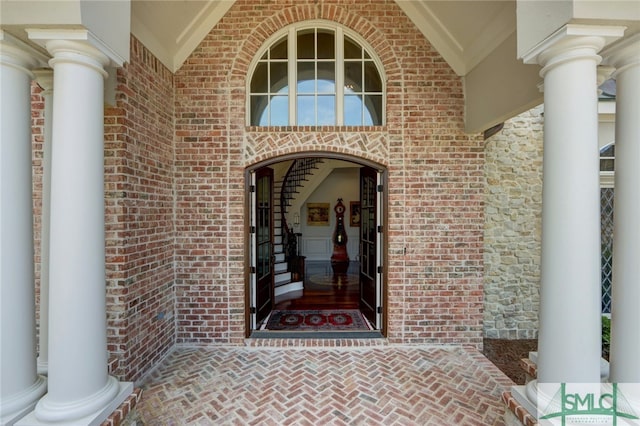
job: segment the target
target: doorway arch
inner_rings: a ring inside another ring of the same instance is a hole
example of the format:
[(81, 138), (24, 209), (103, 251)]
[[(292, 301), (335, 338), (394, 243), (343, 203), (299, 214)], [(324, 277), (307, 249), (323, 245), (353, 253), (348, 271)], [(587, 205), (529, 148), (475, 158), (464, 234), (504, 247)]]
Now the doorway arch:
[[(385, 266), (387, 262), (387, 239), (386, 225), (388, 172), (386, 167), (373, 161), (352, 155), (322, 151), (306, 151), (277, 156), (255, 163), (245, 169), (245, 323), (246, 337), (250, 337), (264, 325), (269, 312), (283, 299), (282, 295), (295, 297), (304, 293), (304, 281), (291, 281), (295, 276), (286, 248), (289, 231), (294, 228), (297, 258), (305, 258), (313, 244), (324, 241), (325, 246), (332, 243), (333, 223), (322, 223), (323, 236), (304, 239), (302, 231), (307, 223), (305, 203), (318, 195), (331, 193), (323, 185), (346, 192), (355, 185), (357, 189), (357, 199), (344, 200), (348, 214), (359, 207), (365, 209), (357, 211), (364, 220), (356, 225), (347, 214), (351, 235), (355, 235), (355, 242), (350, 245), (352, 256), (348, 263), (357, 263), (359, 309), (365, 314), (374, 330), (381, 336), (385, 336), (387, 331), (387, 272)], [(304, 187), (297, 187), (295, 198), (287, 201), (288, 206), (298, 206), (300, 210), (290, 210), (282, 202), (287, 176), (296, 164), (305, 164), (314, 171), (303, 177)], [(340, 185), (329, 185), (337, 179), (348, 179), (353, 176), (357, 169), (356, 182), (343, 180)], [(329, 207), (333, 208), (338, 197), (334, 200), (327, 199)]]

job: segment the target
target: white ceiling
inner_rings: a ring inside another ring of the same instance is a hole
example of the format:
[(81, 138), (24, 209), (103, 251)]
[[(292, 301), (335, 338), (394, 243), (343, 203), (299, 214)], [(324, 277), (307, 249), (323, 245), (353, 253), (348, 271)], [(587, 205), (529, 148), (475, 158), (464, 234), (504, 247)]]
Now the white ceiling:
[[(430, 1), (408, 0), (395, 0), (458, 75), (465, 75), (516, 30), (515, 0), (499, 0), (495, 1), (479, 0), (442, 0)], [(131, 31), (148, 48), (172, 71), (176, 71), (206, 35), (216, 24), (233, 4), (235, 0), (132, 0), (132, 14)]]

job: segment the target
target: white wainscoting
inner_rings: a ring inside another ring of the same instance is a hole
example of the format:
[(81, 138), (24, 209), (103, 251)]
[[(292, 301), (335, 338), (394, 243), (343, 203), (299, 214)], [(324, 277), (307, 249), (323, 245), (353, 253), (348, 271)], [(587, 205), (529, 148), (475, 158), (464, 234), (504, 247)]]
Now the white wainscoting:
[[(317, 260), (326, 261), (330, 260), (333, 250), (333, 245), (330, 238), (322, 237), (303, 237), (301, 239), (301, 255), (306, 256), (307, 261), (313, 261)], [(347, 243), (347, 249), (350, 260), (354, 261), (359, 260), (359, 245), (357, 239), (349, 239)]]

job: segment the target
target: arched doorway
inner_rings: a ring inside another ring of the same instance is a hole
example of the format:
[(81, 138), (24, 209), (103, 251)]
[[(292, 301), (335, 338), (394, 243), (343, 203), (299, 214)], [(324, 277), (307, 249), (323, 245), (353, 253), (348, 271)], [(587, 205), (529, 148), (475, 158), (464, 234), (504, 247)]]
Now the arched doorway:
[[(266, 160), (246, 170), (247, 213), (246, 218), (246, 336), (263, 336), (279, 328), (271, 326), (274, 319), (284, 311), (295, 309), (297, 317), (286, 317), (291, 323), (301, 321), (306, 311), (321, 311), (331, 317), (331, 313), (354, 309), (364, 320), (364, 327), (351, 330), (355, 332), (368, 331), (367, 336), (381, 336), (386, 332), (385, 239), (385, 207), (386, 169), (377, 164), (359, 158), (331, 153), (309, 152)], [(339, 243), (335, 238), (337, 216), (333, 209), (340, 201), (344, 208), (345, 249), (348, 253), (347, 265), (332, 263), (332, 252)], [(296, 330), (292, 325), (287, 323), (287, 330)], [(298, 331), (310, 331), (302, 326)], [(323, 337), (315, 331), (314, 337)]]

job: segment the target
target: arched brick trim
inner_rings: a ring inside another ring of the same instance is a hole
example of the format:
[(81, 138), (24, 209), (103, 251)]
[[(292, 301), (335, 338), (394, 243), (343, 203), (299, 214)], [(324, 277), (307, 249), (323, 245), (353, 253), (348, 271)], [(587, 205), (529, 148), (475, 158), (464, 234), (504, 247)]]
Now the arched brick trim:
[(291, 153), (308, 152), (332, 152), (369, 160), (388, 167), (388, 137), (386, 132), (301, 132), (259, 132), (247, 132), (244, 137), (252, 143), (245, 143), (245, 150), (244, 155), (247, 166), (272, 158)]
[(384, 67), (384, 71), (389, 81), (396, 81), (400, 79), (400, 66), (399, 62), (393, 53), (393, 49), (381, 32), (367, 20), (349, 12), (345, 8), (332, 4), (311, 5), (307, 4), (293, 6), (284, 10), (261, 22), (247, 38), (241, 48), (231, 68), (230, 75), (230, 82), (232, 87), (244, 87), (249, 65), (259, 49), (270, 36), (284, 27), (299, 22), (316, 19), (323, 19), (335, 22), (349, 28), (364, 37), (374, 50)]

